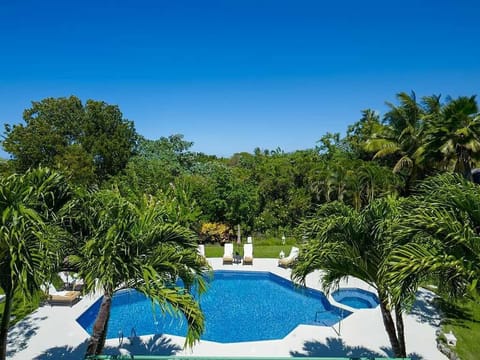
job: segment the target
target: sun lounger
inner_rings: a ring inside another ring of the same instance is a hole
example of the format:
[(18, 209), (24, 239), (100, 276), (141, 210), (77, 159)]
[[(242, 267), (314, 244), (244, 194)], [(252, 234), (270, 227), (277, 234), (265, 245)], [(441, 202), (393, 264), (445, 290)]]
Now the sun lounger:
[(48, 304), (52, 305), (66, 305), (71, 306), (80, 300), (81, 291), (57, 291), (51, 283), (45, 290), (46, 291), (47, 299)]
[(71, 306), (73, 305), (80, 300), (80, 294), (82, 294), (78, 291), (61, 291), (53, 294), (49, 294), (47, 300), (48, 303), (53, 306), (54, 305), (66, 305)]
[(224, 247), (223, 264), (233, 264), (233, 244), (231, 243), (227, 243), (223, 245), (225, 246)]
[(244, 244), (244, 249), (243, 262), (244, 266), (246, 264), (253, 264), (253, 245), (250, 243), (246, 243), (248, 244)]
[(200, 256), (205, 257), (205, 248), (204, 244), (199, 244), (197, 248), (197, 251)]
[(299, 248), (295, 247), (292, 247), (290, 252), (289, 256), (282, 258), (278, 260), (278, 265), (282, 267), (288, 267), (297, 259), (299, 252)]

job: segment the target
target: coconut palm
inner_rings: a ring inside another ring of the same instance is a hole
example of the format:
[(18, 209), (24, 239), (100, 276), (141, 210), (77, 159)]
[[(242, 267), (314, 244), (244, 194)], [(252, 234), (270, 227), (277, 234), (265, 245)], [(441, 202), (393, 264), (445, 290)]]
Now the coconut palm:
[(449, 99), (439, 112), (434, 116), (427, 123), (425, 134), (426, 141), (425, 150), (429, 158), (436, 160), (441, 164), (441, 168), (448, 170), (452, 169), (467, 178), (471, 180), (471, 168), (473, 160), (478, 160), (480, 157), (480, 117), (478, 107), (475, 96), (468, 97), (462, 96), (455, 99)]
[[(209, 267), (203, 258), (197, 255), (195, 239), (191, 231), (176, 224), (164, 222), (166, 215), (153, 198), (144, 198), (140, 205), (134, 205), (123, 198), (117, 192), (106, 190), (87, 195), (76, 203), (77, 216), (75, 220), (77, 229), (82, 229), (85, 238), (77, 254), (69, 258), (70, 262), (78, 268), (79, 275), (85, 280), (85, 292), (99, 291), (103, 292), (103, 300), (88, 344), (87, 355), (99, 355), (103, 350), (107, 329), (112, 299), (115, 292), (124, 288), (133, 288), (144, 294), (160, 305), (163, 310), (184, 315), (188, 324), (188, 330), (186, 336), (186, 345), (191, 345), (198, 340), (204, 329), (204, 317), (194, 296), (188, 291), (193, 284), (197, 284), (196, 288), (201, 292), (206, 288), (201, 276)], [(178, 277), (183, 280), (185, 288), (181, 288), (175, 284)]]
[(439, 102), (439, 96), (432, 96), (423, 98), (421, 104), (417, 102), (416, 96), (414, 92), (409, 95), (403, 92), (396, 95), (400, 103), (399, 106), (386, 102), (390, 109), (384, 116), (384, 120), (385, 126), (378, 132), (373, 134), (371, 138), (365, 143), (365, 150), (374, 153), (374, 159), (379, 159), (383, 158), (393, 160), (393, 171), (404, 175), (406, 179), (406, 193), (408, 193), (411, 185), (414, 181), (423, 177), (427, 169), (425, 169), (426, 164), (423, 156), (424, 150), (423, 146), (424, 118), (432, 112), (438, 111), (438, 106), (434, 105)]
[[(307, 275), (315, 270), (323, 270), (322, 284), (324, 289), (327, 293), (336, 288), (341, 280), (351, 276), (361, 279), (377, 290), (379, 298), (384, 325), (394, 352), (397, 357), (406, 357), (402, 312), (404, 308), (400, 298), (396, 303), (391, 303), (389, 285), (384, 279), (382, 267), (385, 259), (394, 245), (389, 234), (389, 223), (394, 217), (397, 201), (392, 198), (388, 198), (374, 201), (361, 211), (356, 210), (339, 202), (327, 204), (321, 207), (314, 218), (303, 221), (300, 226), (301, 234), (311, 239), (302, 248), (299, 257), (292, 270), (292, 279), (303, 284)], [(391, 312), (395, 311), (395, 320)]]
[(62, 176), (45, 168), (41, 168), (28, 171), (23, 175), (16, 174), (0, 179), (0, 287), (5, 291), (5, 304), (0, 327), (0, 359), (6, 359), (6, 343), (14, 293), (20, 291), (23, 297), (31, 299), (36, 297), (44, 281), (50, 278), (50, 274), (59, 262), (58, 251), (60, 244), (59, 240), (64, 234), (55, 224), (55, 212), (68, 196), (68, 188)]

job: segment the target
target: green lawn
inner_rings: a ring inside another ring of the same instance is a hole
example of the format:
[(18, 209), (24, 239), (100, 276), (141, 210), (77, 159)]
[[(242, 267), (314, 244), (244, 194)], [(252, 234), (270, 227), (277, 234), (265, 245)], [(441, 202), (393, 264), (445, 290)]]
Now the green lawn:
[(473, 360), (479, 358), (480, 350), (480, 343), (478, 340), (478, 336), (480, 333), (480, 297), (477, 296), (474, 300), (464, 300), (460, 302), (451, 302), (443, 300), (440, 301), (440, 307), (443, 313), (444, 321), (443, 331), (447, 333), (451, 330), (457, 338), (457, 344), (454, 350), (462, 360)]
[[(279, 254), (282, 249), (287, 257), (290, 252), (292, 245), (269, 245), (257, 244), (253, 243), (253, 252), (254, 258), (279, 258)], [(205, 247), (205, 253), (206, 257), (222, 257), (224, 253), (224, 247), (218, 244), (207, 244)], [(241, 255), (243, 255), (243, 245), (234, 244), (234, 252), (237, 252)]]
[[(38, 298), (30, 301), (25, 300), (18, 292), (14, 297), (13, 302), (13, 307), (11, 315), (10, 327), (17, 322), (21, 320), (28, 315), (33, 311), (39, 307), (41, 299), (41, 295), (40, 292)], [(0, 318), (1, 320), (4, 308), (4, 301), (0, 305)], [(1, 289), (0, 290), (3, 293)]]

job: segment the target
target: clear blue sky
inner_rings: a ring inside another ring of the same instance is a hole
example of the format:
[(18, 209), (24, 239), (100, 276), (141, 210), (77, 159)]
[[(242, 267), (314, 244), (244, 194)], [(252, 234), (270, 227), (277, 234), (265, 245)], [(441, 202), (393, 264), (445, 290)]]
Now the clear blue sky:
[(134, 121), (138, 132), (151, 140), (179, 132), (195, 143), (193, 150), (223, 156), (242, 151), (252, 152), (255, 147), (289, 151), (314, 147), (317, 140), (328, 131), (345, 133), (347, 126), (358, 120), (362, 109), (369, 108), (384, 112), (384, 101), (395, 101), (396, 92), (415, 90), (418, 96), (437, 94), (457, 96), (480, 94), (480, 2), (475, 0), (342, 1), (298, 0), (204, 0), (70, 1), (0, 0), (0, 122), (12, 124), (22, 122), (22, 112), (30, 103), (48, 97), (77, 96), (84, 100), (89, 98), (119, 105), (125, 117)]

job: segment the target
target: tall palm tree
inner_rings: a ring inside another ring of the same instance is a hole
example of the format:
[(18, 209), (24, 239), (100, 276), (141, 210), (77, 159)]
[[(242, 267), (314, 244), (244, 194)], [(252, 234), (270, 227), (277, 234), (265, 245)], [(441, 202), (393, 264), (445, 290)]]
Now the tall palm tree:
[(424, 123), (424, 118), (432, 112), (437, 111), (438, 107), (435, 106), (435, 102), (439, 103), (440, 96), (432, 96), (423, 98), (422, 103), (418, 103), (414, 91), (409, 95), (406, 93), (402, 92), (396, 95), (400, 103), (398, 106), (387, 102), (390, 109), (385, 115), (383, 121), (385, 125), (379, 132), (373, 134), (371, 138), (365, 143), (365, 150), (374, 153), (374, 159), (379, 159), (384, 158), (394, 160), (393, 171), (404, 175), (406, 179), (406, 193), (408, 193), (411, 186), (414, 181), (423, 177), (429, 164), (425, 163), (423, 155), (424, 151), (423, 144)]
[(0, 287), (5, 291), (5, 304), (0, 327), (0, 359), (6, 359), (6, 349), (7, 335), (13, 301), (14, 292), (21, 292), (25, 298), (34, 298), (40, 290), (40, 286), (49, 278), (51, 272), (59, 262), (58, 251), (60, 247), (60, 238), (64, 236), (61, 230), (55, 225), (56, 221), (54, 212), (68, 198), (68, 188), (62, 176), (45, 168), (29, 170), (23, 175), (15, 174), (5, 178), (0, 178)]
[(442, 165), (442, 169), (448, 170), (452, 169), (461, 174), (467, 179), (471, 179), (471, 169), (473, 160), (478, 160), (480, 157), (480, 116), (478, 107), (475, 96), (468, 97), (462, 96), (455, 99), (449, 99), (439, 112), (426, 123), (425, 137), (426, 141), (425, 150), (428, 157), (437, 161)]
[(195, 237), (191, 231), (176, 224), (164, 222), (166, 215), (154, 198), (145, 197), (141, 205), (134, 205), (123, 198), (117, 192), (106, 190), (87, 195), (76, 204), (77, 221), (77, 229), (82, 229), (84, 238), (77, 254), (69, 257), (70, 262), (78, 268), (79, 274), (85, 279), (85, 292), (101, 291), (103, 295), (102, 303), (93, 328), (93, 332), (88, 343), (87, 355), (99, 355), (103, 350), (107, 330), (112, 298), (115, 292), (123, 288), (133, 288), (144, 294), (156, 302), (166, 311), (173, 311), (184, 315), (188, 324), (188, 330), (186, 336), (186, 345), (191, 345), (198, 340), (204, 329), (204, 317), (192, 293), (176, 285), (177, 278), (181, 278), (188, 290), (195, 282), (200, 292), (204, 291), (205, 285), (202, 276), (209, 268), (204, 259), (197, 254)]
[[(394, 245), (389, 234), (389, 223), (395, 214), (397, 201), (391, 198), (372, 201), (363, 211), (358, 211), (339, 202), (327, 204), (321, 207), (315, 217), (304, 221), (300, 226), (303, 236), (307, 236), (310, 240), (304, 245), (297, 260), (292, 269), (292, 278), (303, 284), (308, 274), (318, 269), (323, 271), (322, 284), (327, 293), (338, 286), (339, 282), (349, 276), (355, 277), (364, 281), (376, 289), (379, 297), (383, 322), (393, 350), (397, 357), (406, 357), (403, 320), (402, 315), (404, 308), (402, 304), (403, 299), (399, 299), (396, 303), (390, 302), (390, 289), (388, 283), (384, 280), (383, 271), (384, 260), (392, 249)], [(395, 314), (395, 320), (392, 314), (392, 310)]]

